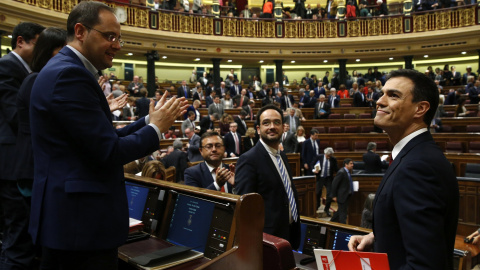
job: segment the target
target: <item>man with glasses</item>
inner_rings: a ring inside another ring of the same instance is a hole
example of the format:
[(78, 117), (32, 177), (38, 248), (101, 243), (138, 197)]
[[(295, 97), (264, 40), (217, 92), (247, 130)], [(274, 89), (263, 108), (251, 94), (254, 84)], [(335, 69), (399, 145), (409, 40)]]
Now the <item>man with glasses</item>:
[(112, 125), (112, 115), (104, 95), (97, 81), (100, 71), (111, 67), (114, 58), (121, 48), (120, 25), (110, 7), (100, 2), (82, 0), (71, 12), (67, 20), (67, 46), (48, 62), (39, 74), (31, 93), (31, 128), (35, 165), (29, 233), (36, 244), (43, 247), (41, 269), (118, 269), (118, 246), (124, 244), (128, 234), (128, 204), (125, 190), (123, 165), (157, 151), (162, 135), (185, 110), (188, 105), (183, 98), (166, 101), (165, 94), (154, 109), (154, 100), (150, 102), (149, 115), (117, 131)]
[(184, 178), (186, 186), (187, 185), (225, 192), (232, 193), (234, 182), (234, 164), (229, 166), (222, 163), (225, 151), (225, 147), (222, 139), (218, 133), (213, 131), (208, 131), (201, 136), (200, 145), (201, 154), (205, 161), (198, 164), (185, 170)]
[(256, 127), (260, 137), (259, 142), (251, 149), (238, 158), (235, 180), (235, 193), (240, 195), (254, 192), (258, 193), (262, 196), (264, 201), (265, 215), (264, 232), (285, 239), (290, 242), (293, 249), (298, 248), (300, 241), (300, 216), (297, 208), (298, 202), (298, 195), (292, 180), (292, 175), (286, 154), (279, 149), (283, 131), (282, 127), (283, 123), (282, 112), (276, 105), (268, 105), (261, 108), (257, 114), (258, 124)]

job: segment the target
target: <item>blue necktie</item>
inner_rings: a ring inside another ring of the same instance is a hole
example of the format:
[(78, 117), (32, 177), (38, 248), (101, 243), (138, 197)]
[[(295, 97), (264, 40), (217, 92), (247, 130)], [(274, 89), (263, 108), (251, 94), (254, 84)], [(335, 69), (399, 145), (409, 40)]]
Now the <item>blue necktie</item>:
[(353, 192), (353, 182), (349, 171), (347, 170), (346, 169), (349, 178), (350, 186), (350, 194), (353, 194), (354, 190)]
[(290, 184), (288, 180), (285, 168), (284, 168), (282, 160), (280, 155), (276, 155), (276, 158), (281, 175), (284, 186), (289, 200), (289, 204), (293, 220), (296, 222), (298, 218), (297, 215), (297, 208), (294, 196), (293, 191), (290, 186)]
[(184, 88), (185, 98), (188, 98), (188, 96), (187, 92), (186, 87), (182, 87)]
[(325, 162), (325, 163), (323, 171), (323, 176), (324, 178), (327, 177), (328, 172), (329, 168), (329, 163), (327, 158), (325, 157), (324, 156)]

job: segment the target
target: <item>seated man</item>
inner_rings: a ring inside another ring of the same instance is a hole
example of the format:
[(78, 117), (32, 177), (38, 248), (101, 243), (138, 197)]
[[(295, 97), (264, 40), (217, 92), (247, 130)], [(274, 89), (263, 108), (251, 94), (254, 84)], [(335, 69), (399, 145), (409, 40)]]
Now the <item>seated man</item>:
[(180, 182), (184, 180), (184, 172), (187, 167), (187, 154), (181, 150), (183, 146), (181, 139), (176, 139), (173, 143), (173, 150), (161, 159), (161, 161), (164, 165), (166, 169), (172, 166), (175, 167), (176, 171), (176, 183)]
[(230, 165), (230, 167), (222, 163), (223, 158), (225, 151), (225, 147), (219, 133), (210, 131), (203, 134), (200, 141), (201, 154), (205, 161), (198, 164), (185, 170), (184, 178), (186, 185), (194, 186), (224, 192), (232, 193), (234, 181), (234, 165)]

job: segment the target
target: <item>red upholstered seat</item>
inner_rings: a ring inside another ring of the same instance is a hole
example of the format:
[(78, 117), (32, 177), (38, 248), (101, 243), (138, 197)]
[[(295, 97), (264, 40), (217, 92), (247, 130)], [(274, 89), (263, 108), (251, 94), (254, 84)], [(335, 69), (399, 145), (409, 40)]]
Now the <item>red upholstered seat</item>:
[(344, 119), (355, 119), (356, 117), (356, 115), (354, 114), (344, 114)]
[(329, 127), (328, 129), (328, 133), (342, 133), (342, 128), (340, 127)]
[(362, 126), (361, 129), (361, 133), (369, 133), (374, 131), (374, 127), (372, 126)]
[(366, 150), (368, 142), (366, 141), (355, 141), (354, 144), (354, 151), (357, 152), (366, 152)]
[(463, 153), (463, 146), (461, 142), (456, 141), (452, 141), (450, 142), (446, 142), (445, 152), (446, 151), (448, 153)]
[(263, 233), (263, 269), (277, 269), (282, 270), (295, 269), (296, 267), (295, 259), (293, 253), (290, 243), (286, 240), (269, 234)]
[(327, 141), (323, 141), (321, 140), (319, 144), (319, 153), (322, 154), (323, 154), (325, 148), (329, 147), (328, 143)]
[(371, 114), (369, 113), (361, 113), (360, 115), (359, 113), (359, 118), (362, 119), (366, 119), (371, 118)]
[(359, 129), (359, 127), (357, 126), (346, 126), (344, 129), (344, 133), (358, 133)]
[(345, 103), (347, 104), (340, 104), (340, 107), (352, 107), (352, 104), (351, 104)]
[(472, 153), (480, 153), (480, 141), (472, 141), (470, 142), (469, 143), (469, 151), (467, 152)]
[(469, 132), (480, 132), (480, 125), (467, 125), (466, 127), (466, 131)]
[(334, 151), (339, 152), (346, 152), (350, 151), (349, 141), (336, 141), (334, 144)]
[(339, 114), (330, 114), (329, 117), (329, 119), (341, 119), (341, 115)]
[(388, 146), (388, 142), (386, 141), (376, 141), (377, 147), (377, 151), (389, 151)]
[(326, 133), (325, 128), (326, 127), (320, 126), (316, 127), (312, 127), (312, 129), (316, 129), (319, 133)]

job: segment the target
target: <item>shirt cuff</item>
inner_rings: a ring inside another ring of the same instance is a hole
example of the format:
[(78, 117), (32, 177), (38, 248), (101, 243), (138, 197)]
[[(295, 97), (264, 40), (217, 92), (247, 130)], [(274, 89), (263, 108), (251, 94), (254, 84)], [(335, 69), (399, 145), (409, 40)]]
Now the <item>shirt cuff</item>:
[(150, 122), (149, 121), (149, 115), (148, 115), (146, 116), (145, 117), (145, 123), (147, 126)]
[(160, 142), (161, 139), (163, 139), (163, 135), (160, 131), (159, 129), (155, 124), (151, 123), (147, 125), (149, 125), (149, 126), (153, 127), (157, 134)]
[(213, 183), (217, 191), (220, 191), (221, 189), (221, 188), (217, 183), (215, 180), (214, 183)]

